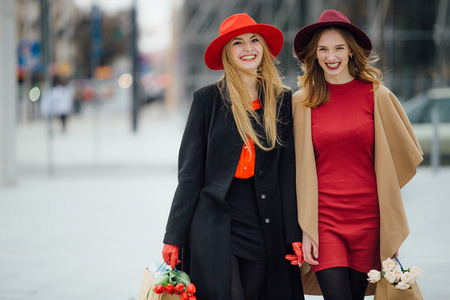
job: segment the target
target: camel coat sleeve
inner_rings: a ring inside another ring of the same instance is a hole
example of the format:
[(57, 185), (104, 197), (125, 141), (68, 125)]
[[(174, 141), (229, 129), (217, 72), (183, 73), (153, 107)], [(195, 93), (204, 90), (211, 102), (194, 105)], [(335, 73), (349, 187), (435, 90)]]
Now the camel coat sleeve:
[[(394, 255), (408, 235), (409, 229), (403, 204), (400, 189), (416, 175), (416, 168), (421, 162), (423, 153), (413, 131), (410, 123), (399, 101), (389, 89), (381, 85), (374, 92), (375, 151), (375, 161), (374, 166), (377, 179), (377, 187), (380, 211), (380, 261)], [(307, 233), (319, 246), (320, 252), (320, 242), (318, 238), (318, 192), (317, 177), (311, 131), (311, 109), (301, 104), (306, 96), (305, 91), (299, 90), (293, 96), (294, 133), (296, 157), (296, 181), (299, 223), (303, 231)], [(309, 273), (310, 266), (306, 263), (302, 266), (305, 294), (321, 294), (315, 277)], [(373, 285), (369, 285), (369, 294), (372, 294)]]

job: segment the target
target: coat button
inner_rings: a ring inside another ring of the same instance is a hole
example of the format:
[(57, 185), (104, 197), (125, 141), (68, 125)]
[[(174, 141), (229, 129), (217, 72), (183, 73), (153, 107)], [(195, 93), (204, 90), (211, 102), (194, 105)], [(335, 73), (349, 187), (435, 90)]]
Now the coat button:
[(266, 218), (265, 221), (266, 224), (270, 223), (270, 219), (268, 218)]
[(263, 193), (261, 196), (261, 199), (265, 199), (266, 197), (265, 193), (264, 195)]
[(257, 177), (263, 177), (264, 175), (264, 171), (259, 171), (257, 175), (259, 176)]

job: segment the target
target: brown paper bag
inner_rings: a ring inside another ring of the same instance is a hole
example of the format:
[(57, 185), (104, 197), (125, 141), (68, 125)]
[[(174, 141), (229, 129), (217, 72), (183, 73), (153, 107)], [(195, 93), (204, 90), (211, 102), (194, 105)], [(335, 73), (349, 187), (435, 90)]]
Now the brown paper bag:
[[(180, 300), (180, 296), (175, 294), (171, 295), (165, 292), (161, 294), (157, 294), (151, 289), (155, 280), (154, 276), (151, 273), (148, 268), (145, 270), (143, 279), (139, 296), (139, 300)], [(148, 299), (147, 297), (148, 294)]]
[(375, 297), (374, 300), (423, 300), (423, 298), (419, 288), (417, 282), (412, 285), (410, 289), (404, 290), (398, 290), (394, 285), (389, 283), (386, 280), (382, 279), (376, 283)]

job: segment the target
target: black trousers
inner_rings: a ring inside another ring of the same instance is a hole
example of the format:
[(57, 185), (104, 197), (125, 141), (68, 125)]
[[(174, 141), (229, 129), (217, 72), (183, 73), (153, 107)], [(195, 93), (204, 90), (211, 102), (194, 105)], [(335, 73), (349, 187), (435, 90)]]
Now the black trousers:
[(261, 294), (266, 272), (265, 270), (266, 268), (265, 264), (261, 264), (250, 261), (249, 260), (232, 255), (231, 260), (231, 300), (256, 300), (260, 299)]

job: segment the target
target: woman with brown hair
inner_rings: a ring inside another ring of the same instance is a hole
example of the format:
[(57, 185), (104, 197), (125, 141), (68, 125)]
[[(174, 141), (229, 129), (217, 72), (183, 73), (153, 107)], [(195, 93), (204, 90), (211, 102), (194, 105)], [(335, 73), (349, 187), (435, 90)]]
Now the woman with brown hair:
[(311, 267), (314, 274), (306, 273), (305, 293), (318, 293), (309, 290), (309, 280), (318, 281), (324, 299), (363, 299), (365, 294), (373, 292), (373, 286), (367, 291), (367, 273), (372, 269), (379, 269), (381, 261), (396, 254), (409, 231), (401, 197), (400, 190), (415, 174), (417, 165), (422, 161), (422, 152), (413, 132), (409, 121), (398, 100), (382, 83), (382, 72), (372, 65), (376, 57), (370, 56), (372, 44), (368, 36), (360, 29), (351, 23), (345, 15), (335, 10), (326, 10), (317, 22), (301, 29), (294, 39), (294, 51), (302, 65), (303, 75), (299, 77), (300, 90), (293, 95), (294, 133), (297, 170), (297, 189), (299, 220), (303, 233), (304, 271)]
[(301, 232), (297, 219), (292, 121), (292, 93), (283, 87), (274, 61), (283, 46), (283, 36), (280, 30), (270, 25), (258, 24), (246, 14), (236, 14), (226, 19), (220, 27), (219, 36), (208, 46), (204, 57), (206, 65), (213, 70), (225, 70), (218, 82), (195, 91), (192, 105), (183, 137), (179, 154), (178, 184), (172, 204), (164, 238), (163, 259), (175, 268), (180, 250), (182, 269), (190, 274), (191, 280), (197, 287), (196, 297), (200, 300), (221, 299), (226, 300), (255, 299), (303, 299), (299, 267), (291, 265), (284, 257), (289, 253), (295, 253), (301, 262)]

